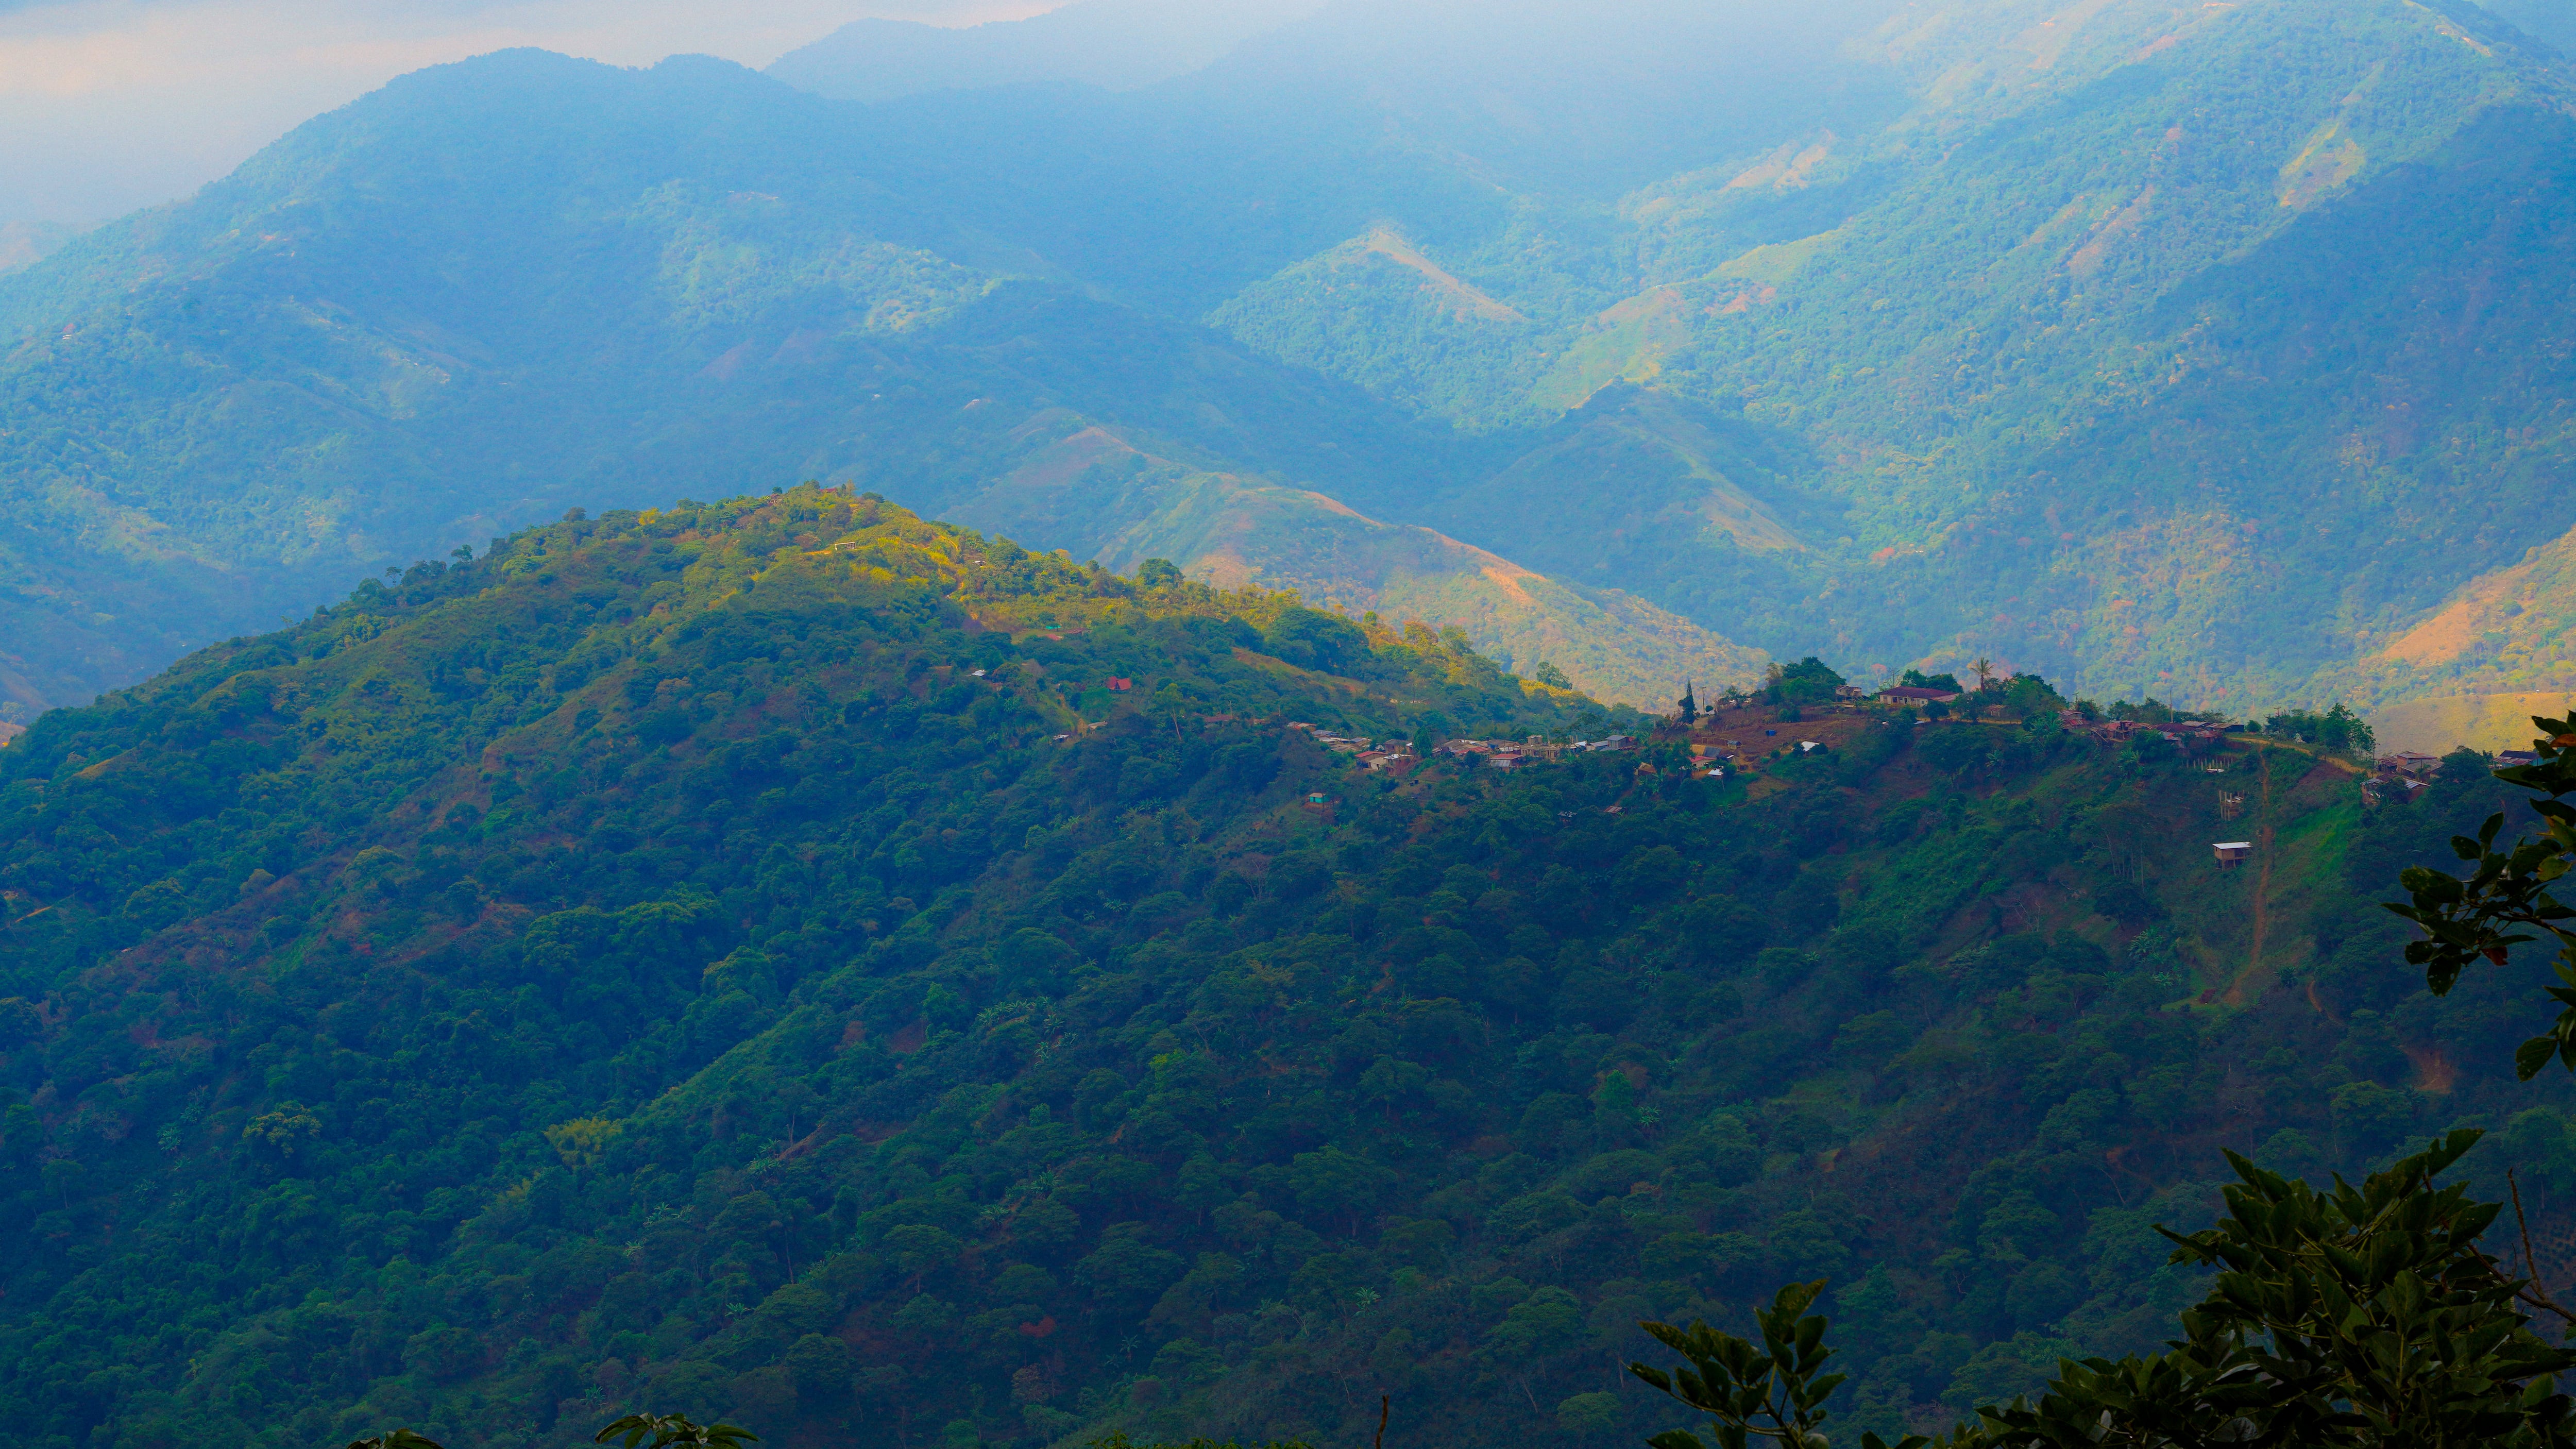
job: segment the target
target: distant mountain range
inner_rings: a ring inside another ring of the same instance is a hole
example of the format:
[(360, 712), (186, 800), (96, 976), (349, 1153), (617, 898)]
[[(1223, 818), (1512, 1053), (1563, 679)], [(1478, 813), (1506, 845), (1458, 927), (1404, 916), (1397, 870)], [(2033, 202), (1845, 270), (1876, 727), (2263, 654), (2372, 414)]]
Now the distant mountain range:
[(885, 18), (864, 18), (779, 58), (766, 73), (815, 94), (875, 102), (934, 91), (1062, 81), (1126, 90), (1181, 76), (1218, 60), (1243, 42), (1319, 10), (1323, 0), (1232, 0), (1217, 6), (1198, 0), (1076, 0), (1072, 4), (1026, 19), (952, 28)]
[[(2552, 8), (2320, 0), (1754, 4), (1282, 4), (1182, 33), (1147, 5), (1089, 4), (964, 33), (861, 26), (754, 73), (700, 58), (633, 72), (519, 51), (419, 73), (302, 128), (194, 199), (114, 223), (0, 279), (0, 688), (17, 716), (137, 677), (197, 643), (262, 627), (377, 570), (564, 511), (825, 479), (1121, 566), (1160, 553), (1203, 575), (1291, 584), (1318, 600), (1457, 623), (1516, 668), (1552, 661), (1601, 696), (1643, 703), (1812, 652), (1865, 682), (1983, 654), (2101, 697), (2142, 694), (2241, 711), (2313, 699), (2576, 687), (2550, 642), (2576, 611), (2550, 563), (2576, 525), (2565, 297), (2576, 280), (2569, 76)], [(2401, 643), (2506, 609), (2447, 655)]]
[(0, 223), (0, 272), (15, 270), (41, 259), (69, 240), (74, 233), (73, 229), (58, 223), (16, 221)]

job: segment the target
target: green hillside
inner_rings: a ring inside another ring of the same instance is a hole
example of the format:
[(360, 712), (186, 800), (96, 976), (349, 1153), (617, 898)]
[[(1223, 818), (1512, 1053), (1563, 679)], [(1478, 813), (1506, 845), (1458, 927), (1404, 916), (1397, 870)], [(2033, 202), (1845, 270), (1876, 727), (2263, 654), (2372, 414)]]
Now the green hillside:
[[(1787, 1275), (1830, 1276), (1860, 1425), (1887, 1430), (2033, 1384), (2066, 1348), (2146, 1345), (2191, 1292), (2148, 1225), (2204, 1219), (2222, 1145), (2297, 1172), (2361, 1163), (2455, 1120), (2507, 1128), (2473, 1163), (2484, 1180), (2515, 1164), (2544, 1234), (2576, 1210), (2565, 1084), (2513, 1085), (2504, 1064), (2533, 1011), (2531, 970), (2487, 972), (2436, 1002), (2400, 963), (2398, 925), (2367, 903), (2509, 794), (2466, 760), (2419, 799), (2365, 814), (2342, 767), (2278, 745), (2197, 759), (2010, 725), (1731, 716), (1751, 778), (1691, 780), (1676, 741), (1527, 765), (1365, 773), (1314, 734), (1593, 737), (1637, 722), (1508, 676), (1448, 635), (1362, 626), (1276, 594), (1082, 566), (845, 491), (576, 517), (385, 578), (283, 632), (228, 641), (0, 747), (0, 1155), (0, 1405), (36, 1445), (316, 1444), (407, 1423), (456, 1446), (572, 1444), (629, 1406), (729, 1415), (779, 1444), (824, 1444), (860, 1420), (943, 1446), (1202, 1432), (1356, 1442), (1388, 1393), (1406, 1443), (1620, 1444), (1673, 1421), (1620, 1373), (1642, 1316), (1732, 1316)], [(2221, 871), (2211, 838), (2258, 840), (2252, 868)]]

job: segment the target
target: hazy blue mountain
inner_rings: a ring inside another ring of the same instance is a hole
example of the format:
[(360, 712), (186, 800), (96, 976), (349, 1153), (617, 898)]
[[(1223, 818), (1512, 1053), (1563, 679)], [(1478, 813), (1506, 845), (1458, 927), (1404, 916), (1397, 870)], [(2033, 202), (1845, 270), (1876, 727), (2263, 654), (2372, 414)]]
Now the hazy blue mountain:
[[(1526, 200), (1509, 221), (1470, 237), (1392, 215), (1275, 273), (1209, 314), (1252, 345), (1477, 429), (1543, 423), (1617, 382), (1700, 403), (1799, 465), (1771, 481), (1823, 506), (1784, 546), (1749, 552), (1723, 515), (1748, 479), (1730, 477), (1644, 533), (1583, 526), (1471, 485), (1427, 515), (1567, 577), (1619, 584), (1781, 653), (1825, 647), (1866, 674), (1987, 653), (2107, 692), (2153, 689), (2237, 708), (2356, 680), (2346, 666), (2460, 587), (2568, 530), (2556, 295), (2571, 282), (2556, 228), (2572, 209), (2556, 159), (2568, 91), (2564, 62), (2473, 6), (2271, 4), (2229, 8), (2138, 0), (2087, 8), (1998, 3), (1922, 6), (1845, 41), (1837, 60), (1873, 64), (1908, 100), (1892, 125), (1784, 127), (1776, 146), (1635, 187), (1606, 215)], [(1637, 516), (1664, 485), (1616, 474), (1614, 515)], [(2368, 689), (2403, 692), (2411, 681), (2376, 675)], [(2548, 683), (2545, 659), (2513, 686)]]
[(0, 272), (14, 270), (41, 259), (77, 235), (77, 229), (56, 222), (0, 221)]
[(2576, 52), (2576, 5), (2566, 0), (2480, 0), (2488, 9), (2535, 37), (2565, 52)]
[[(711, 60), (627, 72), (520, 53), (422, 73), (302, 129), (196, 199), (120, 222), (0, 281), (0, 456), (11, 690), (21, 709), (71, 697), (315, 597), (324, 583), (579, 506), (806, 477), (849, 480), (1050, 546), (1203, 549), (1199, 562), (1366, 603), (1405, 559), (1498, 557), (1620, 618), (1631, 602), (1689, 620), (1705, 658), (1827, 653), (1863, 681), (1985, 653), (2081, 686), (2248, 708), (2333, 688), (2394, 699), (2438, 682), (2382, 648), (2570, 530), (2564, 329), (2567, 63), (2514, 25), (2466, 3), (1957, 0), (1947, 4), (1492, 6), (1333, 3), (1142, 89), (1009, 84), (868, 103), (829, 100)], [(1091, 427), (1171, 483), (1141, 489), (1086, 461), (1068, 483), (1045, 472)], [(1340, 507), (1368, 520), (1369, 563), (1342, 565)], [(2504, 688), (2554, 687), (2544, 649), (2497, 676)]]
[(766, 68), (769, 75), (819, 95), (867, 102), (945, 89), (972, 89), (1033, 82), (1069, 82), (1127, 90), (1199, 69), (1255, 35), (1312, 12), (1322, 0), (1232, 0), (1222, 5), (1193, 0), (1080, 0), (1029, 19), (951, 28), (884, 18), (862, 18), (783, 56)]
[[(22, 710), (89, 694), (187, 646), (267, 624), (360, 572), (446, 551), (567, 508), (641, 502), (678, 485), (728, 492), (811, 476), (855, 480), (927, 506), (984, 497), (987, 523), (1009, 513), (990, 485), (1065, 434), (1100, 425), (1176, 466), (1362, 493), (1361, 479), (1473, 466), (1440, 424), (1423, 424), (1345, 384), (1264, 360), (1188, 321), (1093, 297), (1010, 207), (950, 205), (934, 170), (881, 160), (941, 113), (888, 116), (819, 100), (720, 61), (680, 60), (638, 73), (523, 51), (423, 73), (308, 125), (202, 196), (107, 227), (0, 289), (0, 331), (21, 343), (0, 368), (13, 425), (0, 443), (16, 487), (0, 503), (0, 544), (10, 555), (8, 692)], [(1649, 676), (1742, 674), (1742, 651), (1675, 619), (1637, 634), (1644, 656), (1593, 635), (1628, 615), (1588, 605), (1579, 635), (1604, 693), (1639, 698)], [(1296, 573), (1305, 544), (1234, 540), (1228, 559), (1323, 592), (1337, 580)], [(1536, 615), (1496, 625), (1484, 643), (1525, 653), (1554, 627)], [(1151, 553), (1170, 543), (1143, 526), (1161, 507), (1141, 495), (1125, 536)], [(1334, 198), (1311, 234), (1328, 235), (1365, 202)], [(1447, 572), (1474, 591), (1496, 589), (1463, 554)]]
[(1900, 0), (1828, 0), (1792, 7), (1742, 0), (1620, 0), (1595, 6), (1567, 6), (1543, 0), (1338, 0), (1309, 19), (1260, 37), (1201, 74), (1173, 84), (1173, 92), (1238, 94), (1282, 124), (1305, 111), (1363, 115), (1390, 146), (1440, 155), (1491, 187), (1609, 205), (1640, 185), (1760, 151), (1811, 128), (1884, 125), (1905, 109), (1902, 77), (1880, 62), (1848, 53), (1852, 44), (1906, 11)]

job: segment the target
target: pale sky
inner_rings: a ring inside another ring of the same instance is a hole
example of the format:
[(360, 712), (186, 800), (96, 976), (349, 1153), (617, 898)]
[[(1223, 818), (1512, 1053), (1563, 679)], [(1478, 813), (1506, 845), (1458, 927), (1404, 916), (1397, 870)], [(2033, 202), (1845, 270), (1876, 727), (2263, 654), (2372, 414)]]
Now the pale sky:
[(0, 0), (0, 221), (91, 223), (191, 193), (305, 119), (348, 102), (405, 72), (498, 49), (531, 45), (624, 65), (651, 64), (673, 53), (708, 53), (757, 67), (856, 18), (881, 16), (956, 25), (1039, 14), (1064, 0), (31, 0)]

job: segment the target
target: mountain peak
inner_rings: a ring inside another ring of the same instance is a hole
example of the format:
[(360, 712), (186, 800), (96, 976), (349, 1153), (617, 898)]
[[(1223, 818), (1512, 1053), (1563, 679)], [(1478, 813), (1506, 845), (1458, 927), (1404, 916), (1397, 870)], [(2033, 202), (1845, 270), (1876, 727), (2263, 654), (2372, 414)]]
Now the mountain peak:
[(1314, 12), (1325, 0), (1235, 0), (1223, 5), (1197, 0), (1078, 0), (1034, 17), (951, 28), (891, 19), (859, 19), (774, 61), (767, 73), (803, 89), (834, 98), (879, 102), (934, 91), (1054, 82), (1128, 91), (1205, 67), (1246, 40)]

